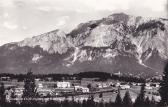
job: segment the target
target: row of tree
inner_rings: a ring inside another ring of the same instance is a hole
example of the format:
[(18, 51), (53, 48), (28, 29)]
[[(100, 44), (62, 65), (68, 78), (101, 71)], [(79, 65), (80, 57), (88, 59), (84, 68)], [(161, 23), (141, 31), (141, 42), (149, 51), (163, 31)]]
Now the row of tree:
[[(49, 81), (48, 78), (50, 78), (54, 81), (69, 80), (82, 80), (84, 78), (98, 78), (97, 81), (106, 81), (108, 79), (123, 81), (128, 82), (135, 82), (140, 83), (144, 82), (144, 78), (137, 77), (133, 76), (125, 75), (117, 75), (104, 72), (91, 71), (89, 72), (83, 72), (75, 74), (69, 75), (71, 74), (37, 74), (31, 75), (35, 78), (38, 78), (45, 81)], [(12, 79), (17, 79), (19, 81), (24, 81), (27, 76), (27, 74), (14, 74), (2, 73), (4, 74), (0, 74), (0, 77), (10, 77), (12, 81)], [(31, 71), (31, 69), (28, 70)]]

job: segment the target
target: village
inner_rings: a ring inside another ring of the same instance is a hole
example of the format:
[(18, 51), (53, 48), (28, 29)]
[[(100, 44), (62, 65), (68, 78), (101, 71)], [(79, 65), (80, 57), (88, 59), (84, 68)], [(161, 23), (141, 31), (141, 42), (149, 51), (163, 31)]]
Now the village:
[[(36, 78), (35, 81), (35, 87), (37, 95), (36, 101), (37, 99), (41, 100), (42, 99), (48, 101), (46, 100), (52, 99), (62, 101), (66, 98), (70, 99), (70, 101), (73, 97), (76, 101), (80, 101), (87, 100), (89, 96), (90, 95), (94, 95), (95, 99), (96, 103), (97, 102), (101, 101), (102, 97), (105, 102), (114, 101), (119, 89), (121, 92), (121, 97), (124, 97), (125, 91), (129, 91), (131, 95), (132, 101), (135, 101), (136, 98), (140, 92), (140, 89), (143, 83), (127, 82), (109, 79), (105, 81), (96, 81), (97, 78), (81, 78), (83, 79), (79, 81), (77, 80), (70, 80), (54, 81), (50, 78), (47, 79), (50, 81), (46, 81), (39, 79), (41, 78)], [(6, 91), (5, 90), (6, 95), (6, 99), (9, 101), (14, 99), (21, 102), (23, 94), (24, 90), (24, 82), (18, 82), (17, 80), (13, 80), (8, 77), (0, 77), (2, 83), (3, 81)], [(156, 101), (160, 101), (160, 95), (159, 97), (158, 89), (160, 88), (159, 83), (155, 82), (147, 82), (145, 88), (145, 95), (149, 97), (150, 98), (154, 97)]]

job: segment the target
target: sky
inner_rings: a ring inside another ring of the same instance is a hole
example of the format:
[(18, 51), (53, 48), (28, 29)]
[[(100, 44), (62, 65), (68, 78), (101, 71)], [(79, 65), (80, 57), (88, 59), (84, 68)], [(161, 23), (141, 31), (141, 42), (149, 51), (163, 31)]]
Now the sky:
[(0, 0), (0, 45), (10, 42), (13, 42), (22, 40), (26, 38), (34, 36), (47, 32), (57, 29), (59, 29), (67, 33), (74, 29), (78, 24), (86, 22), (90, 20), (94, 20), (109, 16), (110, 15), (114, 13), (118, 13), (123, 12), (130, 15), (148, 17), (161, 17), (165, 18), (168, 14), (168, 5), (166, 9), (166, 6), (167, 0)]

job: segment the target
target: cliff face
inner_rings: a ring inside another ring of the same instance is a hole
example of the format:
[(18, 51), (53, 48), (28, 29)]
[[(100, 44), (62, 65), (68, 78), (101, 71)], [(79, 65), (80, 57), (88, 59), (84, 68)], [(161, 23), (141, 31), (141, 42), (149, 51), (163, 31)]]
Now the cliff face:
[(68, 47), (68, 42), (67, 42), (65, 33), (59, 30), (54, 30), (56, 31), (52, 31), (38, 36), (36, 36), (32, 38), (28, 38), (18, 43), (18, 46), (24, 47), (22, 46), (28, 46), (34, 48), (36, 46), (41, 46), (39, 47), (43, 49), (43, 50), (48, 52), (49, 53), (56, 53), (58, 52), (60, 54), (66, 53), (69, 46)]
[[(32, 67), (36, 73), (72, 73), (88, 71), (93, 71), (116, 72), (120, 71), (126, 73), (140, 73), (151, 74), (157, 72), (162, 72), (164, 63), (168, 56), (168, 20), (159, 18), (147, 18), (131, 16), (127, 15), (123, 13), (118, 13), (109, 16), (105, 18), (98, 20), (90, 21), (79, 25), (73, 30), (68, 34), (66, 34), (59, 30), (52, 31), (35, 37), (26, 39), (20, 42), (16, 43), (7, 44), (0, 47), (0, 51), (1, 53), (0, 58), (4, 60), (0, 62), (1, 72), (18, 72), (16, 71), (22, 72), (28, 67)], [(22, 56), (22, 58), (17, 58), (17, 56)], [(12, 65), (9, 64), (13, 61)], [(11, 57), (9, 60), (9, 55)]]

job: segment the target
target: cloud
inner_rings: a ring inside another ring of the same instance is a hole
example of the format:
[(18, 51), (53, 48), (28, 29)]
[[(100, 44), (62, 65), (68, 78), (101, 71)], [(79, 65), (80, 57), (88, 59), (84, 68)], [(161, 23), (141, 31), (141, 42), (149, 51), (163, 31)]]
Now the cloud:
[(60, 20), (59, 22), (58, 20), (57, 27), (59, 26), (62, 26), (66, 24), (66, 21), (64, 20)]
[[(166, 0), (146, 0), (143, 4), (142, 2), (142, 6), (149, 8), (153, 11), (160, 12), (160, 11), (164, 11), (166, 2), (168, 1)], [(139, 3), (140, 5), (140, 0)]]
[(13, 4), (12, 0), (0, 0), (0, 4), (2, 7), (6, 7), (13, 6)]
[(50, 6), (52, 7), (48, 6), (40, 6), (36, 8), (38, 9), (36, 10), (44, 11), (45, 12), (49, 12), (54, 10), (55, 11), (62, 11), (66, 9), (59, 7), (54, 7)]
[(130, 4), (131, 0), (105, 0), (107, 1), (103, 0), (81, 0), (82, 3), (83, 1), (83, 3), (91, 8), (93, 8), (95, 10), (108, 10), (113, 11), (119, 8), (121, 9), (125, 9), (124, 10), (129, 8), (129, 2)]
[(70, 31), (79, 24), (82, 23), (86, 22), (90, 20), (95, 20), (100, 19), (114, 13), (119, 12), (124, 12), (127, 14), (138, 16), (147, 17), (166, 17), (166, 13), (168, 16), (168, 11), (164, 9), (166, 4), (166, 0), (143, 0), (145, 1), (139, 0), (0, 0), (0, 23), (2, 23), (0, 26), (0, 35), (5, 36), (5, 41), (7, 42), (12, 41), (11, 34), (15, 40), (20, 40), (26, 37), (30, 37), (34, 35), (36, 35), (47, 32), (54, 29), (60, 29), (66, 31), (64, 32), (68, 32)]
[(167, 1), (168, 0), (144, 0), (146, 1), (138, 0), (80, 0), (80, 2), (84, 2), (83, 3), (91, 8), (95, 9), (96, 10), (110, 10), (112, 11), (116, 9), (125, 10), (126, 10), (130, 9), (131, 5), (134, 5), (142, 8), (144, 7), (149, 8), (153, 11), (159, 12), (160, 11), (164, 11), (164, 7)]
[(51, 11), (51, 8), (48, 6), (42, 6), (44, 7), (41, 6), (36, 9), (38, 10), (47, 12)]
[[(94, 13), (102, 11), (109, 11), (114, 12), (118, 11), (122, 12), (127, 11), (127, 12), (131, 11), (135, 13), (132, 13), (136, 15), (139, 13), (133, 11), (134, 9), (139, 10), (149, 9), (147, 10), (149, 13), (149, 14), (155, 17), (160, 14), (161, 15), (162, 12), (162, 14), (165, 12), (166, 15), (165, 9), (165, 5), (167, 0), (144, 0), (146, 1), (138, 0), (48, 0), (38, 0), (38, 3), (37, 10), (45, 12), (49, 12), (56, 11), (66, 12), (71, 11), (85, 14), (86, 13)], [(146, 12), (144, 15), (145, 16), (147, 16)], [(161, 17), (165, 17), (165, 15), (163, 15)], [(139, 14), (142, 15), (144, 14)]]
[(10, 30), (13, 30), (18, 28), (18, 25), (12, 23), (7, 21), (6, 20), (3, 24), (4, 27)]
[(4, 13), (3, 16), (5, 18), (9, 18), (9, 13)]
[(63, 16), (59, 18), (58, 17), (56, 26), (59, 27), (64, 26), (67, 22), (69, 20), (69, 16)]
[(27, 30), (29, 28), (25, 26), (22, 26), (23, 31), (24, 30)]

